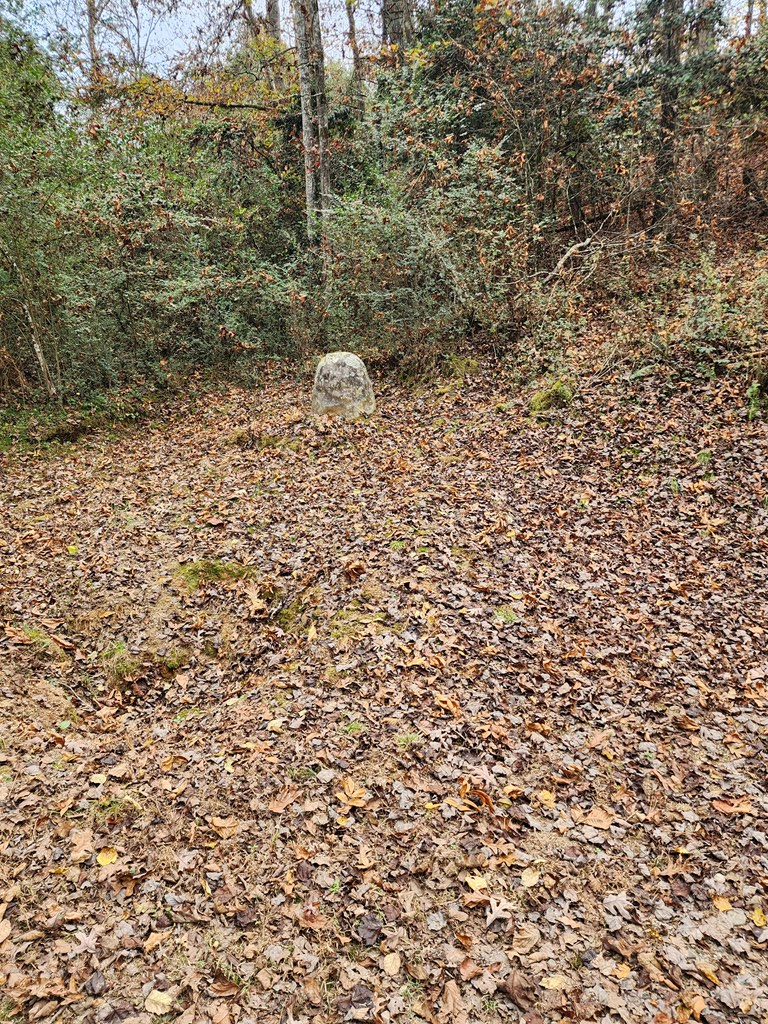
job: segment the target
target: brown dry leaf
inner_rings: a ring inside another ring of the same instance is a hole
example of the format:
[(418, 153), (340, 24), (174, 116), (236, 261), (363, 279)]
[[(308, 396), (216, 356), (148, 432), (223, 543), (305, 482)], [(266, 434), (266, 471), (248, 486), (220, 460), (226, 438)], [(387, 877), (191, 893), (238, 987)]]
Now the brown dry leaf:
[(520, 955), (527, 955), (537, 946), (541, 939), (541, 934), (538, 928), (533, 923), (525, 923), (515, 932), (512, 943), (512, 951)]
[(391, 977), (395, 977), (399, 972), (401, 968), (401, 958), (399, 953), (395, 952), (391, 952), (384, 957), (382, 961), (382, 966), (384, 973)]
[(359, 787), (349, 778), (342, 780), (342, 792), (336, 792), (335, 795), (340, 802), (351, 807), (363, 807), (370, 799), (370, 795), (365, 788)]
[(239, 986), (225, 977), (219, 976), (210, 986), (208, 990), (209, 994), (213, 997), (218, 998), (230, 997), (238, 995), (240, 990)]
[(435, 696), (435, 702), (439, 708), (450, 713), (454, 718), (460, 718), (462, 713), (460, 703), (454, 698), (446, 694), (438, 693)]
[(298, 787), (289, 786), (280, 790), (276, 797), (273, 798), (268, 805), (269, 811), (279, 814), (286, 810), (286, 808), (296, 800), (301, 793)]
[(742, 796), (725, 799), (716, 799), (712, 801), (713, 805), (717, 811), (727, 814), (737, 814), (756, 815), (758, 812), (747, 796)]
[(1, 921), (0, 922), (0, 944), (2, 944), (9, 936), (11, 932), (11, 922), (6, 919)]
[(150, 952), (159, 946), (167, 938), (173, 933), (170, 929), (166, 931), (160, 931), (151, 933), (144, 944), (144, 948), (145, 952)]
[(531, 888), (536, 886), (540, 880), (540, 874), (538, 870), (532, 867), (528, 867), (522, 872), (521, 881), (524, 888)]
[(230, 1024), (231, 1018), (229, 1008), (227, 1003), (221, 1002), (216, 1008), (211, 1019), (211, 1024)]
[(456, 981), (452, 979), (445, 984), (440, 1001), (439, 1019), (454, 1024), (467, 1024), (469, 1017)]
[(224, 839), (231, 837), (239, 830), (239, 821), (232, 816), (226, 818), (214, 817), (206, 818), (209, 824), (214, 832)]
[(563, 991), (567, 989), (571, 986), (571, 982), (565, 975), (559, 974), (544, 977), (541, 981), (542, 988), (543, 987), (550, 990)]
[(89, 860), (94, 851), (93, 842), (93, 832), (89, 829), (74, 829), (70, 834), (69, 838), (72, 845), (72, 850), (70, 856), (71, 861), (76, 864)]
[(303, 982), (304, 992), (309, 1002), (314, 1006), (318, 1006), (322, 1005), (323, 999), (318, 981), (315, 976), (307, 976)]
[(614, 820), (614, 816), (612, 812), (604, 808), (595, 805), (586, 816), (582, 819), (581, 823), (598, 829), (602, 829), (606, 830), (610, 828)]
[(518, 970), (513, 969), (504, 981), (500, 983), (499, 987), (523, 1012), (527, 1011), (536, 1001), (536, 983)]
[(706, 961), (696, 961), (696, 967), (702, 975), (714, 985), (719, 986), (721, 983), (716, 973), (716, 966)]

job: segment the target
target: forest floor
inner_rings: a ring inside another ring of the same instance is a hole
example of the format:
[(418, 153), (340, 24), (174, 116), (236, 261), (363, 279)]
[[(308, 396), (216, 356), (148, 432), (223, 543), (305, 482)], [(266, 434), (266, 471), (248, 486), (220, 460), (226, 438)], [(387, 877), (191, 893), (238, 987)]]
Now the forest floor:
[(255, 395), (235, 390), (177, 408), (166, 420), (48, 450), (0, 455), (0, 1020), (80, 1022), (381, 1022), (766, 1021), (768, 967), (768, 434), (764, 420), (747, 421), (742, 382), (616, 378), (585, 386), (569, 408), (532, 419), (520, 391), (502, 378), (483, 378), (424, 393), (379, 383), (379, 414), (364, 423), (314, 422), (307, 417), (307, 386), (274, 382)]

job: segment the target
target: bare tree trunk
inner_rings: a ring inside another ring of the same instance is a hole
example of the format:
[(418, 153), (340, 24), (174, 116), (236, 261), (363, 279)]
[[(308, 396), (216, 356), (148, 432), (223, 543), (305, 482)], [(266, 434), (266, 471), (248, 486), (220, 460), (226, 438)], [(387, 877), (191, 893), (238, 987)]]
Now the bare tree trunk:
[(313, 113), (313, 102), (310, 59), (306, 12), (302, 5), (302, 0), (292, 0), (292, 9), (297, 51), (299, 77), (305, 176), (305, 193), (307, 228), (308, 240), (314, 241), (317, 234), (317, 192), (315, 176), (315, 154), (317, 149)]
[(656, 224), (669, 213), (675, 204), (672, 194), (674, 189), (675, 149), (678, 114), (679, 77), (680, 73), (684, 13), (683, 0), (663, 0), (661, 18), (661, 32), (660, 49), (663, 62), (660, 78), (660, 109), (658, 149), (656, 158), (655, 195), (653, 220)]
[(89, 77), (91, 101), (95, 106), (99, 101), (103, 85), (102, 76), (101, 61), (96, 38), (96, 34), (101, 12), (98, 7), (97, 0), (86, 0), (86, 32), (89, 57)]
[(754, 11), (754, 0), (747, 0), (747, 4), (745, 20), (745, 38), (749, 39), (752, 34)]
[(267, 0), (266, 5), (266, 24), (267, 34), (277, 42), (282, 42), (281, 25), (281, 20), (279, 0)]
[(345, 0), (348, 25), (348, 37), (353, 59), (352, 84), (352, 104), (357, 116), (361, 116), (364, 110), (363, 69), (356, 28), (355, 14), (358, 0)]
[(263, 32), (277, 42), (282, 42), (281, 23), (279, 0), (267, 0), (265, 16), (256, 14), (253, 9), (252, 0), (243, 0), (243, 15), (255, 38)]
[(331, 193), (328, 110), (325, 73), (324, 51), (318, 5), (317, 0), (306, 0), (310, 13), (310, 45), (312, 84), (315, 104), (314, 114), (318, 146), (319, 196), (320, 201), (319, 209), (321, 219), (324, 223), (330, 211)]
[(413, 23), (412, 0), (381, 0), (382, 46), (392, 46), (402, 49), (410, 43), (413, 37)]
[(18, 278), (21, 291), (20, 301), (30, 332), (30, 343), (39, 368), (41, 379), (49, 399), (59, 399), (58, 390), (49, 366), (42, 343), (36, 318), (33, 314), (29, 299), (31, 289), (28, 279), (11, 253), (2, 245), (2, 253), (7, 263)]
[[(282, 44), (280, 21), (280, 12), (278, 0), (268, 0), (265, 16), (258, 15), (253, 11), (252, 0), (243, 0), (243, 16), (249, 27), (254, 38), (260, 37), (263, 33), (277, 44)], [(262, 62), (262, 69), (271, 90), (281, 93), (285, 92), (285, 83), (282, 71), (282, 57), (280, 53), (269, 54)]]

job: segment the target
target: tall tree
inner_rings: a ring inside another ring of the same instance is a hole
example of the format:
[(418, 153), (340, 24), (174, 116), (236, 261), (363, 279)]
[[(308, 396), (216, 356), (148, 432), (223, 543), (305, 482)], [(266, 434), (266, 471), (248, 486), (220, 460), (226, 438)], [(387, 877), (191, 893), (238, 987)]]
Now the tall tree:
[(322, 236), (330, 207), (331, 191), (328, 118), (325, 76), (325, 59), (317, 0), (292, 0), (293, 17), (296, 40), (299, 75), (305, 174), (305, 185), (308, 237), (313, 241)]
[(345, 0), (345, 4), (348, 23), (348, 39), (352, 55), (353, 66), (352, 73), (352, 104), (357, 115), (361, 115), (364, 111), (363, 72), (362, 61), (357, 33), (356, 20), (356, 12), (358, 0)]
[(382, 42), (383, 46), (392, 46), (403, 50), (413, 39), (413, 15), (412, 0), (382, 0), (381, 7)]
[(655, 224), (669, 213), (673, 205), (672, 191), (675, 165), (676, 132), (678, 120), (678, 103), (682, 58), (683, 27), (685, 14), (683, 0), (661, 0), (659, 26), (660, 37), (659, 42), (660, 60), (658, 69), (660, 106), (658, 144), (656, 157), (655, 192), (653, 217)]

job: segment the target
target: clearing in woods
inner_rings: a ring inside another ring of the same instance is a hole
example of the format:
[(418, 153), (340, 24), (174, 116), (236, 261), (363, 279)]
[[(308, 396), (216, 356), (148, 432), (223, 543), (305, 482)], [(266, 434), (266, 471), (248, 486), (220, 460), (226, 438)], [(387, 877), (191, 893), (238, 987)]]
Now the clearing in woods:
[(377, 416), (368, 422), (317, 424), (306, 418), (307, 390), (273, 383), (257, 398), (236, 390), (178, 410), (168, 421), (36, 453), (0, 455), (0, 692), (1, 706), (0, 1019), (105, 1022), (542, 1021), (729, 1022), (768, 1014), (766, 699), (767, 452), (765, 423), (749, 421), (736, 383), (675, 383), (653, 376), (641, 382), (597, 381), (566, 408), (534, 418), (501, 379), (473, 381), (429, 396), (384, 385)]

